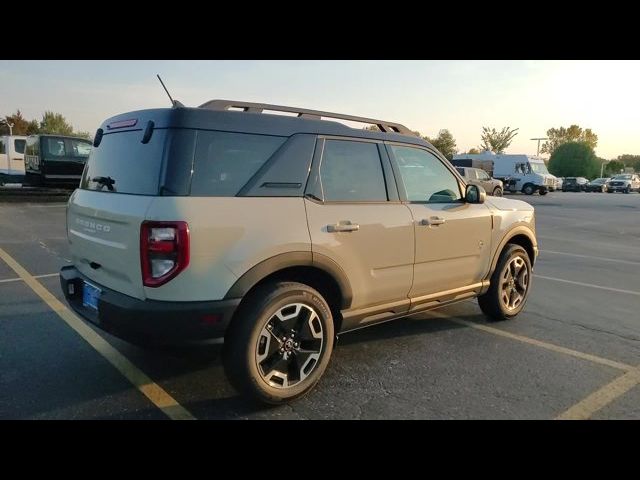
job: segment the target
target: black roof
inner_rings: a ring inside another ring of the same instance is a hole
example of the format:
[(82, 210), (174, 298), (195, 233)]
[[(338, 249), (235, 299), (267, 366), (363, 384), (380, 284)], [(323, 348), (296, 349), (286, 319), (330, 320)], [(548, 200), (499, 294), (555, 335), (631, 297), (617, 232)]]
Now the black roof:
[[(299, 133), (353, 137), (376, 140), (391, 141), (426, 146), (431, 146), (428, 142), (417, 136), (398, 133), (376, 131), (352, 128), (338, 122), (309, 118), (250, 112), (246, 111), (214, 110), (203, 108), (180, 107), (162, 108), (132, 111), (114, 116), (104, 121), (101, 126), (105, 134), (129, 130), (143, 130), (150, 120), (154, 122), (154, 128), (185, 128), (227, 131), (282, 136), (289, 136)], [(122, 121), (126, 126), (122, 127), (114, 124)], [(136, 120), (134, 124), (126, 120)]]

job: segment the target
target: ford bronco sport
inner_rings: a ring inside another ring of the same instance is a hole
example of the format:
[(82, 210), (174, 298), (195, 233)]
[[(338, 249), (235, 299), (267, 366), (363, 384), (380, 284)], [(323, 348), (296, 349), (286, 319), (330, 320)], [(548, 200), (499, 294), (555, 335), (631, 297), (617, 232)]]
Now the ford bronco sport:
[[(402, 125), (379, 120), (280, 106), (217, 100), (190, 109), (175, 101), (173, 107), (136, 111), (112, 117), (99, 127), (79, 188), (70, 196), (67, 212), (67, 231), (73, 265), (61, 269), (61, 287), (70, 305), (79, 314), (102, 329), (134, 343), (164, 342), (224, 338), (223, 356), (226, 373), (235, 387), (267, 403), (281, 403), (303, 395), (315, 385), (327, 367), (337, 334), (413, 314), (476, 296), (483, 313), (496, 320), (513, 318), (523, 309), (531, 287), (532, 267), (537, 254), (533, 207), (522, 201), (486, 196), (482, 187), (468, 184), (435, 148)], [(378, 125), (378, 131), (352, 128), (326, 118), (340, 119)], [(277, 110), (294, 116), (269, 114)]]

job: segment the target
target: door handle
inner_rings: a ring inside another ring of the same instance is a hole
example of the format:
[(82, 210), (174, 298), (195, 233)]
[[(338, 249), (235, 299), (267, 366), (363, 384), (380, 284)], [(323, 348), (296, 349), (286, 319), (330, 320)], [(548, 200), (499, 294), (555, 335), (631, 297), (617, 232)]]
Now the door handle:
[(354, 224), (349, 221), (341, 221), (336, 224), (331, 225), (327, 225), (327, 232), (347, 232), (356, 231), (360, 228), (359, 224)]
[(419, 223), (422, 225), (428, 226), (433, 225), (440, 225), (445, 223), (445, 219), (441, 217), (433, 216), (428, 219), (424, 219)]

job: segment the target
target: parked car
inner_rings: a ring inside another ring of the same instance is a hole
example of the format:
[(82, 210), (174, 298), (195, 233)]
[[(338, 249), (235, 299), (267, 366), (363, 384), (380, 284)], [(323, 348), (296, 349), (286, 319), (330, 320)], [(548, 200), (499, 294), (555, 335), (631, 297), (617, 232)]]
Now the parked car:
[(91, 150), (91, 141), (82, 138), (67, 136), (44, 134), (27, 136), (25, 155), (26, 172), (25, 183), (38, 186), (69, 186), (76, 187), (79, 183), (85, 164)]
[(583, 177), (565, 177), (562, 184), (562, 191), (564, 192), (571, 191), (578, 192), (586, 190), (586, 186), (589, 182), (589, 180)]
[(636, 174), (632, 174), (628, 173), (626, 174), (622, 174), (612, 177), (606, 185), (609, 193), (617, 192), (630, 193), (631, 191), (635, 191), (640, 192), (640, 177)]
[(0, 137), (0, 185), (7, 183), (20, 183), (24, 180), (25, 170), (24, 154), (25, 150), (25, 136), (13, 135), (14, 136), (5, 135)]
[(503, 196), (503, 192), (504, 188), (501, 180), (491, 178), (484, 170), (478, 168), (464, 167), (456, 167), (456, 169), (465, 179), (469, 184), (474, 184), (482, 186), (489, 195), (497, 196), (499, 197)]
[(589, 182), (585, 187), (585, 191), (590, 192), (607, 192), (607, 183), (611, 178), (598, 178)]
[[(482, 312), (494, 319), (510, 319), (521, 313), (530, 291), (533, 264), (538, 252), (533, 206), (522, 201), (486, 196), (483, 187), (465, 183), (452, 165), (434, 147), (401, 124), (332, 113), (272, 105), (217, 100), (190, 109), (175, 101), (174, 107), (134, 111), (109, 118), (99, 128), (79, 187), (69, 198), (66, 223), (71, 263), (60, 271), (61, 289), (72, 308), (88, 321), (120, 337), (138, 343), (224, 338), (223, 360), (226, 373), (237, 388), (267, 403), (281, 403), (301, 396), (315, 385), (327, 366), (338, 334), (477, 296)], [(321, 117), (376, 124), (380, 131), (357, 129)], [(296, 116), (262, 114), (263, 110), (293, 112)]]
[(564, 177), (556, 177), (556, 190), (561, 190), (562, 188)]

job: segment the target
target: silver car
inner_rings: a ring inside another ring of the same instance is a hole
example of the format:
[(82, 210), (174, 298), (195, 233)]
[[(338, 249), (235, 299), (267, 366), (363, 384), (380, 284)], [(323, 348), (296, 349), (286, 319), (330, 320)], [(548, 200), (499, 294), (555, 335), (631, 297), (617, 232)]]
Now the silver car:
[(474, 184), (482, 186), (489, 195), (500, 197), (503, 195), (504, 187), (502, 181), (491, 177), (489, 175), (486, 171), (478, 168), (464, 167), (456, 167), (456, 169), (467, 181), (467, 183)]

